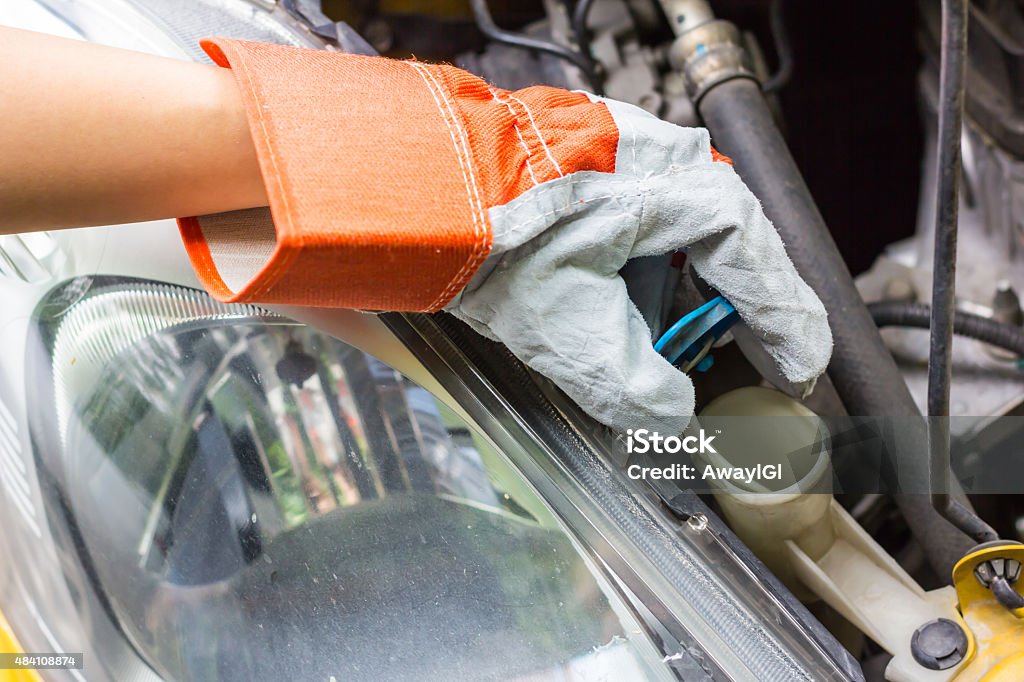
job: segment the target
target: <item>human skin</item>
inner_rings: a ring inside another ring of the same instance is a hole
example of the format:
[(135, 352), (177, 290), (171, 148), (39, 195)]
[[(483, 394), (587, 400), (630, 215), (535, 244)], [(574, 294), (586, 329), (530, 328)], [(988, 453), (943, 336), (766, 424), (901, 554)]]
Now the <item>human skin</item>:
[(265, 205), (267, 201), (245, 113), (232, 75), (224, 69), (9, 28), (0, 29), (0, 234), (74, 227), (127, 223), (171, 217), (197, 215)]

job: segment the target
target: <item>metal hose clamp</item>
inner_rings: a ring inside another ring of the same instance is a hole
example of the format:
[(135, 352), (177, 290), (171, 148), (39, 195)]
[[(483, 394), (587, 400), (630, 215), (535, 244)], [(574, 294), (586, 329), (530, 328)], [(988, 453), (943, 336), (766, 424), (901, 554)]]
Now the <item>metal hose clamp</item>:
[(718, 84), (736, 78), (748, 78), (758, 82), (750, 57), (742, 44), (740, 32), (733, 23), (723, 20), (711, 20), (703, 23), (681, 34), (670, 48), (669, 57), (671, 63), (683, 76), (688, 94), (694, 103), (698, 103), (705, 93)]

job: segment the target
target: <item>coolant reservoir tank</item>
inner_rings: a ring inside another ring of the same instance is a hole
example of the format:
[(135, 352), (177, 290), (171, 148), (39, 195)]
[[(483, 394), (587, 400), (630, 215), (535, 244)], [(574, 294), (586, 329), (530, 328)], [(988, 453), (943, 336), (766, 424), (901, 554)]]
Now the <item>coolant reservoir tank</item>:
[(760, 387), (747, 387), (727, 393), (712, 402), (699, 414), (701, 428), (716, 432), (716, 453), (703, 453), (702, 467), (760, 469), (761, 475), (748, 482), (742, 478), (706, 477), (725, 517), (736, 534), (801, 598), (808, 599), (813, 597), (796, 579), (789, 563), (783, 556), (785, 540), (794, 540), (809, 556), (817, 558), (829, 549), (835, 539), (827, 515), (832, 498), (827, 428), (816, 414), (794, 399), (776, 390)]

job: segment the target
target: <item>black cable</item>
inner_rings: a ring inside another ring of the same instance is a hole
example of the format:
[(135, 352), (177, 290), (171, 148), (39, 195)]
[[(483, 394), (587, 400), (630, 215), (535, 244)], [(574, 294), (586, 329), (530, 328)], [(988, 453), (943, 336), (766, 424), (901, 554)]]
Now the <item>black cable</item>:
[(935, 217), (930, 352), (928, 391), (928, 412), (930, 416), (944, 416), (948, 414), (951, 373), (951, 343), (953, 334), (959, 189), (959, 179), (961, 168), (961, 141), (964, 100), (963, 82), (966, 38), (966, 0), (942, 0), (942, 46), (938, 113), (936, 203)]
[(791, 78), (794, 66), (794, 59), (792, 47), (785, 21), (784, 12), (784, 0), (772, 0), (769, 11), (770, 28), (778, 62), (777, 70), (763, 83), (762, 89), (767, 95), (776, 92), (786, 85)]
[[(955, 311), (953, 323), (953, 331), (956, 335), (981, 341), (1015, 354), (1024, 357), (1024, 328), (962, 311)], [(875, 322), (878, 327), (907, 327), (929, 329), (931, 322), (931, 308), (924, 304), (884, 301), (869, 304), (868, 308)]]
[(570, 62), (582, 71), (590, 83), (592, 88), (596, 93), (600, 95), (600, 87), (591, 60), (582, 53), (551, 41), (539, 39), (519, 33), (504, 30), (496, 25), (490, 13), (487, 0), (471, 0), (471, 5), (477, 26), (486, 37), (495, 42), (551, 55)]
[(961, 166), (961, 140), (964, 105), (964, 81), (967, 35), (967, 0), (942, 0), (942, 45), (938, 115), (936, 204), (927, 402), (929, 421), (930, 490), (933, 507), (951, 523), (978, 542), (998, 539), (996, 532), (979, 517), (949, 494), (951, 482), (949, 418), (950, 391), (952, 376), (952, 342), (955, 318), (955, 286), (959, 189)]

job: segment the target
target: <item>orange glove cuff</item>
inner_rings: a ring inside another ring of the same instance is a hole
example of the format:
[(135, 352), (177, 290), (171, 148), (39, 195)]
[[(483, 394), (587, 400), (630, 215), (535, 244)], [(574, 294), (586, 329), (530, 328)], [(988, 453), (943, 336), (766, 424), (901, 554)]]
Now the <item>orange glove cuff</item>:
[(387, 310), (438, 311), (466, 284), (490, 252), (491, 230), (487, 211), (550, 179), (580, 170), (614, 171), (618, 131), (606, 107), (580, 94), (540, 86), (513, 93), (489, 87), (484, 81), (456, 68), (217, 38), (203, 41), (203, 47), (218, 65), (231, 68), (241, 91), (268, 196), (270, 207), (179, 220), (183, 240), (202, 284), (219, 300)]

